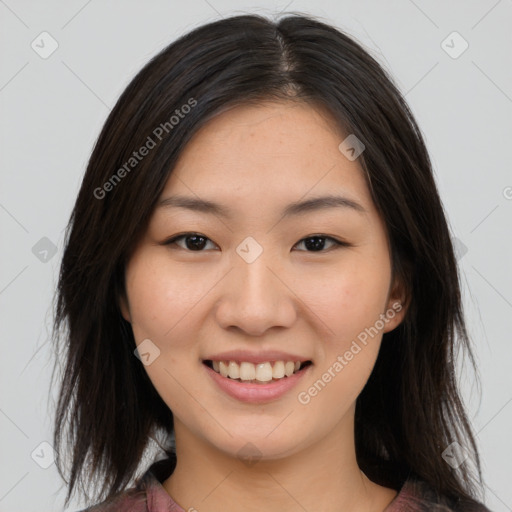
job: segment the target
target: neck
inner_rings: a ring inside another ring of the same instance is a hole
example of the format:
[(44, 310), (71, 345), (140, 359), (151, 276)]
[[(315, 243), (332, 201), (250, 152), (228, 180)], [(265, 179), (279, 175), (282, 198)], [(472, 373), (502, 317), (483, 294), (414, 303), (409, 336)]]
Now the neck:
[(353, 414), (348, 418), (344, 417), (332, 432), (326, 434), (315, 444), (282, 458), (269, 460), (263, 457), (245, 461), (219, 450), (203, 438), (198, 438), (175, 417), (175, 428), (177, 463), (174, 473), (163, 483), (164, 488), (184, 510), (217, 511), (230, 512), (239, 511), (241, 506), (248, 511), (284, 512), (300, 510), (321, 510), (325, 512), (345, 511), (358, 512), (381, 512), (397, 494), (394, 490), (379, 486), (367, 478), (357, 465), (353, 432), (354, 419)]

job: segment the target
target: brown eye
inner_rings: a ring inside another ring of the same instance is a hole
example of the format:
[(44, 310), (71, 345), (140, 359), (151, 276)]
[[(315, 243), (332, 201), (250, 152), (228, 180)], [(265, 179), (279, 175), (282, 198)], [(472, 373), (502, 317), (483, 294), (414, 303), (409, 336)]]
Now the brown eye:
[[(214, 245), (216, 245), (207, 237), (198, 233), (187, 233), (175, 236), (163, 243), (163, 245), (170, 246), (175, 245), (185, 250), (193, 252), (203, 252), (209, 241)], [(310, 236), (303, 238), (295, 247), (301, 244), (306, 248), (305, 252), (325, 252), (338, 246), (349, 246), (351, 244), (337, 240), (332, 237), (324, 235), (310, 235)], [(325, 247), (327, 242), (327, 250)]]
[[(208, 238), (198, 233), (187, 233), (172, 238), (163, 243), (166, 245), (177, 245), (181, 248), (189, 251), (196, 252), (203, 252), (203, 250), (207, 244), (208, 240), (210, 242), (212, 241)], [(179, 244), (183, 239), (185, 242), (184, 246)]]
[(331, 247), (342, 246), (348, 246), (349, 244), (339, 241), (331, 237), (322, 235), (311, 235), (303, 239), (296, 245), (299, 245), (303, 243), (306, 248), (306, 252), (328, 252), (324, 251), (326, 240), (332, 244)]

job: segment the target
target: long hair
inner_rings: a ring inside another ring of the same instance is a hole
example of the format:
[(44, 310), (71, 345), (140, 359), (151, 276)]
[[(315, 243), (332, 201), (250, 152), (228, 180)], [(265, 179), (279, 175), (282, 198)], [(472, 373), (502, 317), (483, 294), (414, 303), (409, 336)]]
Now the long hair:
[[(329, 24), (301, 14), (289, 13), (276, 22), (257, 15), (234, 16), (198, 27), (163, 49), (140, 70), (123, 92), (106, 121), (93, 150), (68, 225), (56, 296), (54, 334), (57, 360), (64, 351), (54, 430), (58, 472), (68, 483), (66, 505), (76, 488), (96, 483), (96, 499), (108, 497), (124, 489), (138, 469), (151, 437), (159, 432), (171, 439), (173, 432), (173, 415), (153, 386), (139, 360), (134, 355), (135, 343), (131, 327), (120, 314), (119, 299), (124, 293), (124, 269), (136, 242), (145, 230), (154, 207), (173, 168), (188, 141), (209, 119), (229, 107), (268, 100), (304, 101), (328, 108), (345, 133), (354, 134), (367, 148), (358, 158), (373, 200), (389, 234), (393, 275), (403, 282), (408, 294), (408, 309), (402, 324), (384, 335), (375, 367), (356, 403), (355, 432), (356, 453), (359, 466), (372, 480), (398, 488), (411, 473), (419, 476), (441, 494), (459, 501), (472, 500), (482, 479), (478, 450), (457, 384), (455, 366), (458, 350), (463, 347), (476, 371), (462, 309), (458, 269), (449, 230), (423, 137), (400, 91), (379, 63), (355, 40)], [(454, 442), (471, 451), (477, 475), (464, 463), (455, 470), (443, 459), (443, 451)], [(169, 443), (165, 449), (172, 467), (174, 455)], [(144, 145), (147, 150), (143, 159), (133, 156)], [(70, 463), (65, 460), (66, 449), (70, 450)]]

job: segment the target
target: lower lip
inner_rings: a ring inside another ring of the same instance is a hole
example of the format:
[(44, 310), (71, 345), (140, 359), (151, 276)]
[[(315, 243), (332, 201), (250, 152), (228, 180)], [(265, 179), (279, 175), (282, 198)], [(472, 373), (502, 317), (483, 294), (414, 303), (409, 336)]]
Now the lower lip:
[(206, 365), (202, 364), (212, 379), (225, 393), (238, 400), (249, 403), (266, 403), (280, 398), (294, 387), (310, 369), (312, 364), (309, 365), (302, 370), (287, 377), (265, 384), (246, 383), (224, 377)]

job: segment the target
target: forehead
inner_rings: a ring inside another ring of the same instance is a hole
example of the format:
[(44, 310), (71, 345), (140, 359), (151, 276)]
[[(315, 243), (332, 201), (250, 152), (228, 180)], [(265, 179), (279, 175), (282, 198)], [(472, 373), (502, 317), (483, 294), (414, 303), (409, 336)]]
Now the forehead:
[(321, 107), (302, 102), (290, 101), (238, 106), (223, 112), (207, 122), (193, 137), (183, 151), (165, 186), (162, 197), (177, 194), (203, 198), (208, 197), (227, 205), (261, 209), (285, 205), (309, 197), (330, 194), (342, 195), (363, 205), (368, 211), (372, 210), (372, 203), (362, 169), (357, 160), (351, 161), (339, 150), (339, 145), (348, 134), (344, 134), (329, 112)]

